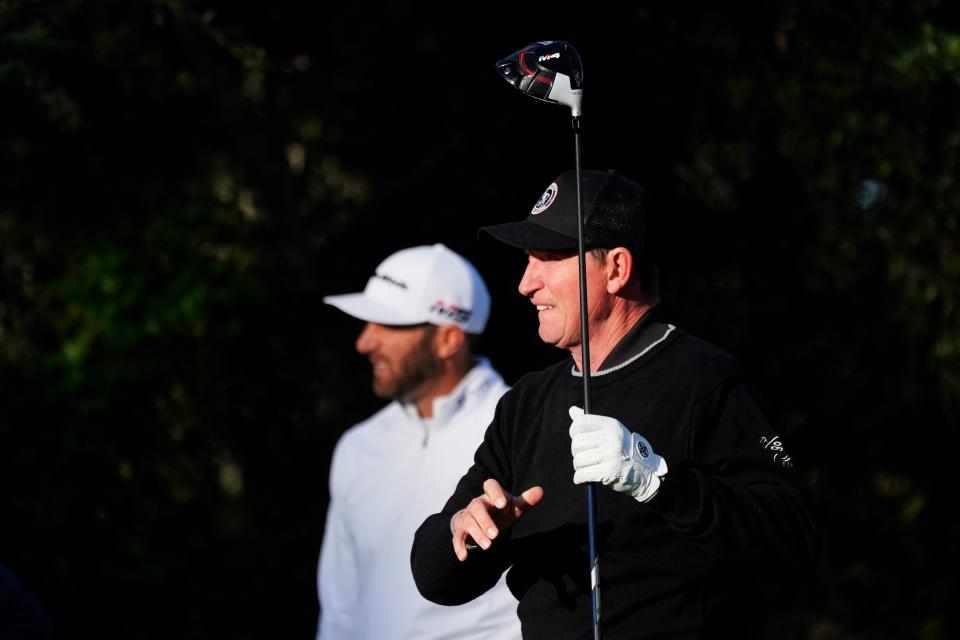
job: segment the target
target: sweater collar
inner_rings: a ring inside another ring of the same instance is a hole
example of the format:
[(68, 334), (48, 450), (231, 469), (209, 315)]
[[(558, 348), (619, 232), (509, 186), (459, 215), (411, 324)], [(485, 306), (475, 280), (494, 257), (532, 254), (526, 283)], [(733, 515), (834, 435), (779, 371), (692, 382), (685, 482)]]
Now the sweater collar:
[(640, 351), (649, 343), (651, 337), (646, 329), (652, 322), (653, 314), (652, 310), (642, 316), (616, 345), (599, 366), (599, 371), (621, 364)]
[[(676, 328), (675, 326), (658, 322), (652, 310), (640, 318), (617, 344), (604, 360), (596, 372), (592, 372), (591, 376), (595, 376), (607, 374), (622, 368), (645, 355), (669, 336)], [(582, 374), (574, 365), (571, 371), (574, 376), (582, 378)]]

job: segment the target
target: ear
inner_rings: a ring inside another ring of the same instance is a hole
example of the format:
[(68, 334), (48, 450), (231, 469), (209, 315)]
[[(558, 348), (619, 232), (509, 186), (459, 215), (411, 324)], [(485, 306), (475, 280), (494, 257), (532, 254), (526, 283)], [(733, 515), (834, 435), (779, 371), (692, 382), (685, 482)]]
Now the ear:
[(606, 280), (606, 285), (608, 293), (615, 294), (621, 292), (633, 278), (634, 263), (633, 258), (629, 250), (623, 247), (617, 247), (607, 251), (605, 268)]
[(455, 325), (439, 326), (435, 332), (433, 342), (435, 353), (440, 359), (445, 360), (450, 358), (457, 354), (465, 340), (465, 335), (462, 329)]

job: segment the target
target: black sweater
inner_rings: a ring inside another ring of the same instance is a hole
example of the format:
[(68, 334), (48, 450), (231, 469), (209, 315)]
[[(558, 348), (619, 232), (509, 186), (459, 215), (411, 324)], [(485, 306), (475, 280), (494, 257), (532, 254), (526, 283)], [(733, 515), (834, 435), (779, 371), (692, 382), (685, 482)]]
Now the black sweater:
[[(670, 468), (657, 495), (646, 504), (601, 485), (597, 487), (597, 523), (603, 631), (605, 638), (698, 638), (710, 635), (714, 621), (724, 617), (724, 637), (730, 633), (727, 605), (736, 600), (749, 576), (807, 566), (814, 552), (815, 526), (807, 498), (792, 472), (791, 462), (739, 364), (723, 351), (668, 325), (647, 322), (631, 338), (647, 350), (591, 377), (591, 412), (616, 418), (645, 437)], [(582, 402), (582, 379), (566, 361), (524, 377), (502, 399), (473, 464), (441, 512), (427, 519), (416, 534), (411, 557), (413, 573), (422, 595), (435, 602), (452, 606), (470, 600), (488, 589), (508, 567), (508, 585), (519, 601), (518, 611), (525, 638), (590, 638), (591, 610), (584, 487), (572, 484), (568, 407)], [(490, 550), (472, 549), (466, 562), (460, 563), (453, 553), (449, 528), (450, 517), (483, 491), (482, 483), (492, 477), (514, 495), (538, 484), (546, 491), (541, 502), (495, 540)], [(735, 622), (749, 628), (751, 620), (741, 619)]]

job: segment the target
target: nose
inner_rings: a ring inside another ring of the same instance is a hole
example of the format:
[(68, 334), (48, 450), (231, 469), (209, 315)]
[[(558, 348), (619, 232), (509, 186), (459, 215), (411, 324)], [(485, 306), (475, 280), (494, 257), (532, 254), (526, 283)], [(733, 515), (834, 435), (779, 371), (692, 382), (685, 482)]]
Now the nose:
[(542, 287), (542, 281), (537, 267), (540, 262), (532, 256), (528, 256), (527, 264), (522, 277), (518, 285), (518, 292), (525, 297), (530, 297), (538, 290)]
[(377, 329), (375, 323), (367, 323), (357, 338), (355, 344), (356, 351), (361, 354), (366, 354), (370, 353), (376, 349), (379, 342)]

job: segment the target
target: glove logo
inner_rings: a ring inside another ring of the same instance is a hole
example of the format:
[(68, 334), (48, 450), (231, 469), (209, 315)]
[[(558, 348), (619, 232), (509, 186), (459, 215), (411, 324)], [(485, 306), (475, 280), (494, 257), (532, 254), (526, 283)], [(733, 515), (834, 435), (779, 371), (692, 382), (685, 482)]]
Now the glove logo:
[(640, 441), (636, 441), (636, 448), (638, 452), (643, 458), (647, 458), (649, 455), (649, 451), (647, 447)]

